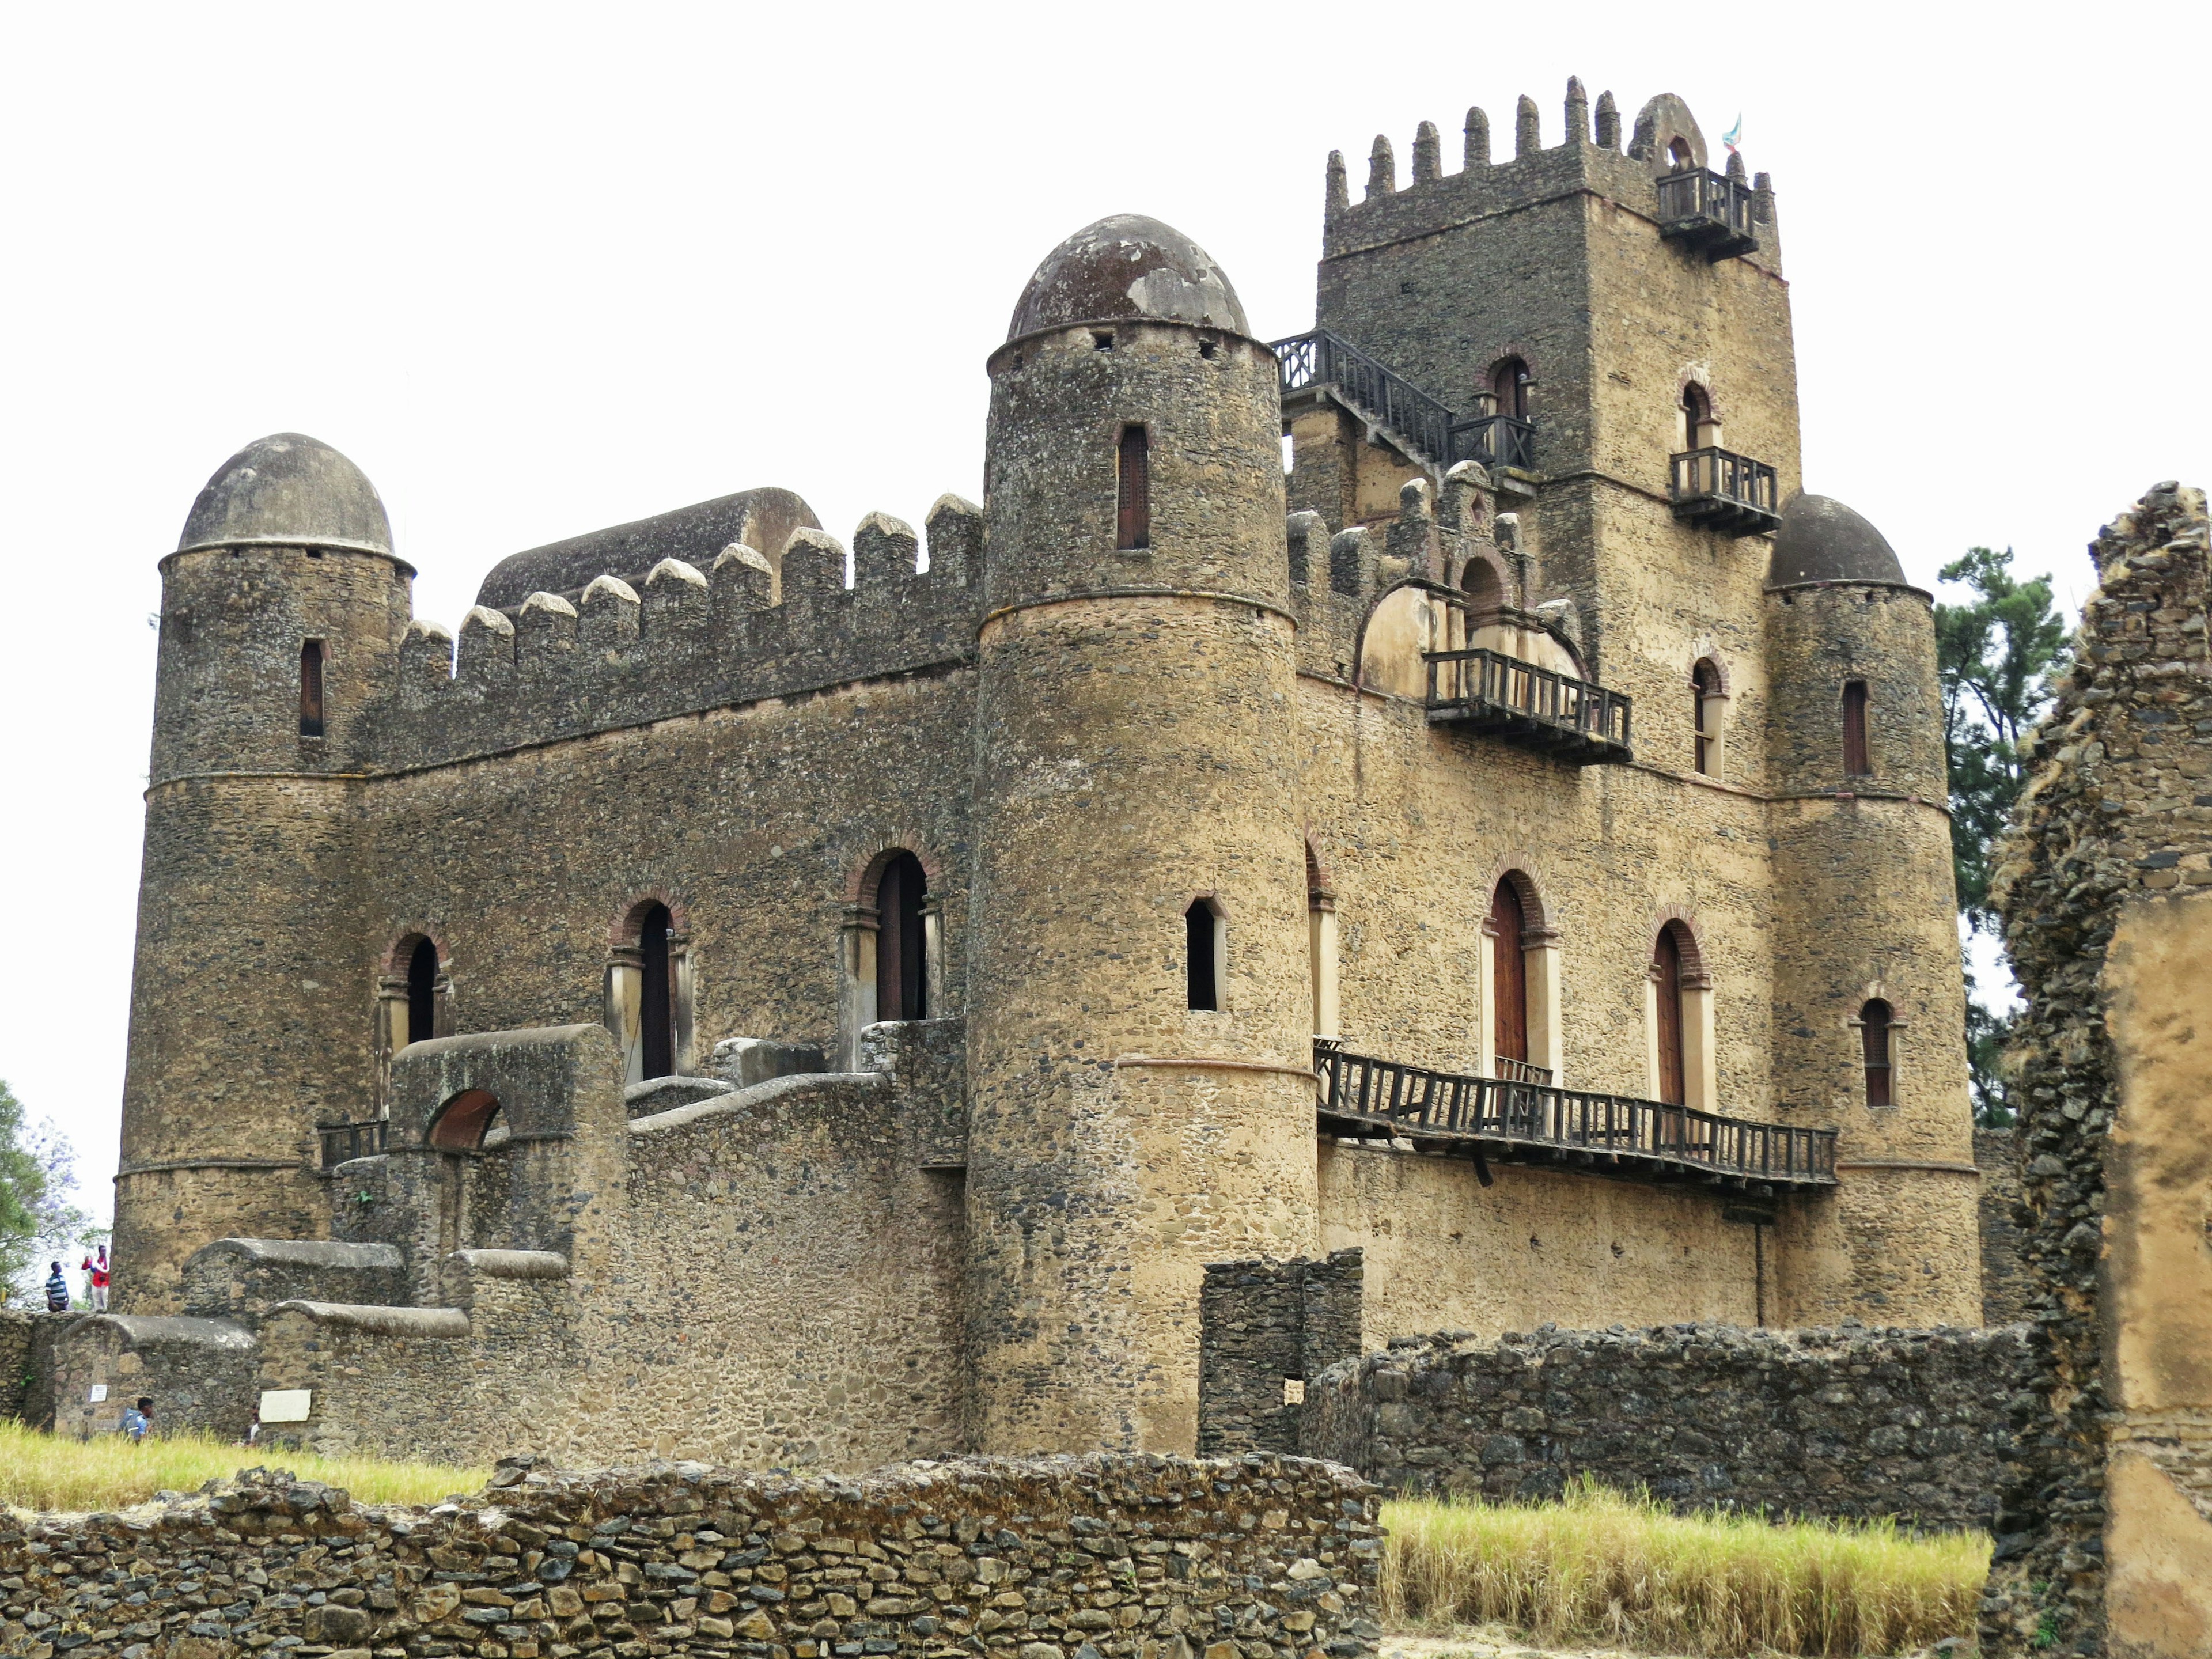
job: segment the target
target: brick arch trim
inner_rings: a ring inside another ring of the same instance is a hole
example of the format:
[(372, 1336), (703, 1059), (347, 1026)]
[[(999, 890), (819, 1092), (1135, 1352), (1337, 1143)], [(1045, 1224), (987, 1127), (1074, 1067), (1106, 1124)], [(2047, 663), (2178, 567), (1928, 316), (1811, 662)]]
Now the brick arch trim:
[(1470, 391), (1478, 393), (1487, 393), (1493, 389), (1495, 371), (1506, 360), (1518, 357), (1526, 367), (1532, 383), (1541, 388), (1545, 380), (1545, 368), (1541, 354), (1526, 341), (1510, 340), (1498, 345), (1482, 357), (1478, 382)]
[(897, 855), (909, 853), (921, 863), (930, 894), (939, 894), (947, 870), (944, 860), (931, 850), (925, 837), (896, 829), (870, 839), (865, 855), (850, 862), (842, 902), (848, 906), (873, 906), (884, 872)]
[(634, 948), (639, 945), (646, 911), (656, 902), (665, 907), (670, 913), (672, 935), (689, 936), (691, 926), (684, 902), (664, 888), (651, 886), (634, 890), (629, 901), (618, 910), (610, 931), (609, 947), (617, 950)]
[(1314, 834), (1310, 831), (1303, 837), (1308, 891), (1310, 896), (1316, 894), (1334, 897), (1336, 884), (1327, 862), (1322, 857)]
[(380, 976), (402, 975), (407, 972), (414, 940), (428, 939), (437, 954), (437, 971), (442, 975), (450, 971), (452, 957), (441, 932), (428, 923), (412, 921), (403, 922), (392, 937), (392, 941), (381, 958), (379, 969)]
[(1690, 986), (1711, 988), (1712, 977), (1704, 958), (1698, 921), (1692, 909), (1670, 904), (1654, 912), (1647, 929), (1646, 971), (1652, 969), (1660, 935), (1670, 928), (1675, 930), (1683, 968), (1684, 984)]
[(1492, 898), (1498, 885), (1510, 881), (1522, 905), (1524, 934), (1556, 933), (1559, 920), (1544, 897), (1542, 888), (1530, 871), (1537, 861), (1527, 848), (1516, 848), (1495, 861), (1482, 890), (1484, 900), (1483, 919), (1486, 921)]
[(1708, 637), (1698, 641), (1691, 647), (1684, 673), (1684, 681), (1687, 683), (1698, 662), (1710, 662), (1716, 670), (1719, 681), (1719, 696), (1731, 697), (1734, 694), (1733, 676), (1729, 657)]

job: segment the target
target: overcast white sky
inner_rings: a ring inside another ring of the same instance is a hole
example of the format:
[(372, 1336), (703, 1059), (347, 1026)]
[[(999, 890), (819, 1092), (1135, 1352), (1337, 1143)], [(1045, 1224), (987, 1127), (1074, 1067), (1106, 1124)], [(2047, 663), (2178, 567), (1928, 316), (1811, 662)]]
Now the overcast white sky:
[(1068, 231), (1110, 211), (1145, 211), (1183, 228), (1223, 263), (1265, 337), (1310, 326), (1325, 154), (1390, 133), (1405, 170), (1420, 118), (1455, 137), (1468, 104), (1482, 103), (1509, 147), (1515, 95), (1534, 94), (1553, 144), (1570, 73), (1633, 111), (1658, 90), (1685, 95), (1713, 140), (1741, 112), (1748, 164), (1774, 173), (1796, 312), (1808, 487), (1845, 498), (1883, 527), (1917, 580), (1971, 543), (2009, 544), (2077, 604), (2090, 585), (2082, 544), (2154, 481), (2212, 476), (2204, 263), (2203, 7), (1226, 5), (1092, 7), (331, 4), (44, 7), (0, 10), (0, 295), (5, 599), (0, 605), (0, 875), (15, 936), (0, 957), (0, 1078), (76, 1140), (88, 1200), (106, 1205), (123, 1067), (161, 557), (208, 474), (251, 438), (296, 428), (340, 447), (380, 486), (425, 615), (456, 624), (485, 568), (518, 549), (762, 483), (796, 488), (841, 538), (872, 507), (916, 521), (944, 489), (979, 497), (985, 358), (1034, 264)]

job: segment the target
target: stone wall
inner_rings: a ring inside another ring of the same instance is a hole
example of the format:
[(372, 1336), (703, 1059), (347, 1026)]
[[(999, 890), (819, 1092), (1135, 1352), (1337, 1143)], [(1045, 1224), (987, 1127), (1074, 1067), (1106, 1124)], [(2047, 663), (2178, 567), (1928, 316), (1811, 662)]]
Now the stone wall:
[(1777, 1332), (1685, 1324), (1643, 1331), (1538, 1332), (1477, 1344), (1455, 1333), (1394, 1342), (1389, 1351), (1334, 1367), (1308, 1387), (1300, 1450), (1356, 1468), (1387, 1489), (1546, 1499), (1584, 1474), (1623, 1491), (1641, 1487), (1680, 1510), (1719, 1507), (1832, 1517), (1901, 1516), (1926, 1528), (1987, 1527), (2011, 1442), (2002, 1413), (2027, 1361), (2024, 1332), (1863, 1328)]
[(505, 1463), (485, 1493), (429, 1509), (364, 1509), (343, 1492), (258, 1472), (211, 1494), (116, 1515), (0, 1521), (0, 1646), (11, 1655), (214, 1659), (265, 1650), (365, 1659), (374, 1651), (520, 1659), (571, 1653), (835, 1656), (1001, 1654), (1011, 1659), (1363, 1659), (1381, 1633), (1372, 1617), (1381, 1551), (1376, 1491), (1340, 1468), (1256, 1455), (1235, 1461), (1108, 1455), (897, 1465), (848, 1480), (787, 1480), (678, 1464), (576, 1475)]
[(2021, 1194), (2016, 1136), (2012, 1128), (1978, 1129), (1973, 1137), (1975, 1163), (1981, 1171), (1981, 1190), (1978, 1208), (1984, 1325), (1991, 1326), (2017, 1323), (2031, 1317), (2032, 1290), (2026, 1271), (2023, 1234), (2014, 1215)]
[(2020, 1109), (2021, 1245), (2036, 1340), (2033, 1375), (2016, 1403), (2023, 1457), (2003, 1493), (1996, 1565), (1984, 1614), (1984, 1650), (2177, 1656), (2212, 1651), (2212, 1261), (2204, 1231), (2212, 1206), (2212, 1066), (2203, 1038), (2204, 964), (2212, 949), (2212, 653), (2207, 653), (2209, 525), (2202, 491), (2161, 483), (2100, 532), (2090, 550), (2100, 585), (2086, 602), (2073, 665), (2026, 753), (2031, 776), (1991, 884), (2026, 1003), (2007, 1060)]
[(1302, 1383), (1361, 1352), (1364, 1264), (1360, 1250), (1334, 1251), (1325, 1261), (1246, 1261), (1208, 1264), (1200, 1295), (1198, 1441), (1200, 1455), (1261, 1451), (1297, 1452), (1302, 1400), (1286, 1383)]

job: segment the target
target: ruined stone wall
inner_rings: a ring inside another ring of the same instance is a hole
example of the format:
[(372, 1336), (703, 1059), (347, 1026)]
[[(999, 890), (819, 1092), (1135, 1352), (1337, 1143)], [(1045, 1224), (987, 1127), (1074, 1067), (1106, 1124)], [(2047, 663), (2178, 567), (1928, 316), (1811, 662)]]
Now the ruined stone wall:
[(1197, 1436), (1201, 1455), (1297, 1451), (1302, 1401), (1291, 1387), (1360, 1352), (1364, 1270), (1361, 1251), (1334, 1251), (1325, 1260), (1208, 1263), (1200, 1302), (1200, 1348)]
[(2207, 519), (2203, 492), (2164, 483), (2102, 531), (2090, 550), (2099, 577), (2055, 704), (2027, 750), (2031, 775), (1992, 885), (2026, 1003), (2007, 1061), (2020, 1105), (2021, 1224), (2035, 1341), (2033, 1371), (2015, 1407), (2022, 1466), (2003, 1490), (1996, 1562), (1984, 1612), (1984, 1650), (2179, 1656), (2212, 1646), (2212, 1255), (2206, 1251), (2212, 1085), (2201, 1038), (2203, 968), (2212, 946), (2212, 662), (2208, 661)]
[(2017, 1143), (2013, 1129), (1976, 1129), (1973, 1137), (1976, 1163), (1982, 1173), (1978, 1214), (1983, 1293), (1983, 1324), (1992, 1326), (2019, 1322), (2031, 1317), (2033, 1288), (2024, 1259), (2025, 1237), (2014, 1216), (2021, 1194)]
[(1218, 1651), (1237, 1659), (1364, 1659), (1382, 1633), (1373, 1617), (1381, 1550), (1376, 1492), (1340, 1468), (1260, 1455), (1236, 1461), (1097, 1456), (900, 1465), (846, 1481), (732, 1474), (692, 1462), (572, 1475), (506, 1463), (484, 1493), (427, 1509), (362, 1507), (343, 1491), (264, 1474), (203, 1496), (118, 1515), (0, 1521), (0, 1641), (9, 1653), (125, 1652), (151, 1659), (216, 1659), (245, 1649), (358, 1656), (385, 1650), (519, 1659), (553, 1653), (787, 1653), (794, 1659), (828, 1659), (834, 1650), (920, 1656), (967, 1650), (1032, 1659), (1132, 1659), (1152, 1650)]
[(1477, 1344), (1457, 1334), (1397, 1340), (1387, 1352), (1334, 1367), (1308, 1388), (1300, 1449), (1357, 1468), (1387, 1490), (1481, 1493), (1498, 1498), (1549, 1498), (1584, 1474), (1620, 1490), (1644, 1489), (1681, 1511), (1718, 1507), (1836, 1518), (1898, 1516), (1925, 1528), (1988, 1527), (2012, 1443), (2003, 1410), (2027, 1364), (2025, 1332), (1849, 1328), (1782, 1332), (1689, 1323), (1647, 1330), (1561, 1331), (1551, 1327)]

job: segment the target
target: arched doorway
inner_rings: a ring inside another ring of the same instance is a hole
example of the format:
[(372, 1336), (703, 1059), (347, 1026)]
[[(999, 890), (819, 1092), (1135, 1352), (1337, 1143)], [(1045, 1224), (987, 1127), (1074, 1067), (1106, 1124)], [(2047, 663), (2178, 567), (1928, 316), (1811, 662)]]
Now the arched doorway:
[(1669, 921), (1661, 931), (1656, 944), (1650, 975), (1656, 989), (1655, 1037), (1657, 1066), (1656, 1083), (1658, 1100), (1668, 1104), (1687, 1104), (1687, 1075), (1682, 989), (1685, 960), (1682, 924)]
[(1529, 1080), (1528, 1010), (1526, 946), (1527, 919), (1522, 897), (1510, 878), (1501, 879), (1495, 889), (1489, 918), (1492, 953), (1492, 1051), (1498, 1074), (1515, 1082)]
[(878, 878), (876, 904), (878, 914), (876, 959), (877, 1019), (884, 1021), (921, 1020), (929, 1017), (925, 910), (927, 880), (923, 867), (915, 854), (902, 851), (890, 859)]

